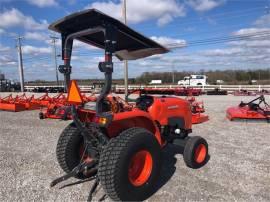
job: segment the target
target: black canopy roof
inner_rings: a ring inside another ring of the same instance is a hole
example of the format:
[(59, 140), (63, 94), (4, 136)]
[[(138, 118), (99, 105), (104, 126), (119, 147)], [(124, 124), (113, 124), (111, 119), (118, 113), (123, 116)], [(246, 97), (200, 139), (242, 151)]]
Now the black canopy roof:
[[(117, 42), (115, 55), (121, 60), (132, 60), (140, 58), (146, 57), (157, 54), (162, 54), (170, 51), (156, 42), (146, 37), (130, 28), (121, 22), (95, 9), (87, 9), (89, 10), (80, 11), (65, 17), (53, 23), (49, 27), (49, 29), (58, 32), (62, 34), (68, 35), (77, 32), (91, 28), (102, 27), (107, 23), (109, 23), (114, 26), (117, 30)], [(88, 44), (104, 49), (104, 36), (103, 32), (98, 32), (78, 37), (77, 39)]]

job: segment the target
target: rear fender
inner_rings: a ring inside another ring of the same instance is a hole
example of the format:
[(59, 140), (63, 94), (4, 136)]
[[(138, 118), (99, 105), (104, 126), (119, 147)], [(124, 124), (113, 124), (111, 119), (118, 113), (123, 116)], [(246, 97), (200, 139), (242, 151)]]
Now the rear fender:
[(159, 129), (155, 123), (151, 118), (148, 113), (138, 109), (133, 109), (132, 111), (124, 112), (117, 113), (113, 115), (113, 120), (107, 129), (108, 136), (111, 138), (116, 136), (120, 134), (123, 131), (129, 128), (135, 127), (139, 127), (147, 129), (149, 131), (154, 134), (160, 145), (162, 145), (161, 135)]

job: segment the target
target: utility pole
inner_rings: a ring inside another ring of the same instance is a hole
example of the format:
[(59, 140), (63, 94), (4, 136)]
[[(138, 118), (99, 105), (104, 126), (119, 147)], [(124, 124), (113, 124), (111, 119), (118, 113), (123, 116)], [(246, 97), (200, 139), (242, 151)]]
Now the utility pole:
[(23, 65), (22, 50), (21, 45), (21, 41), (23, 37), (19, 36), (16, 38), (17, 42), (18, 58), (18, 62), (19, 74), (20, 80), (21, 92), (24, 92), (24, 76)]
[(56, 49), (56, 41), (58, 38), (59, 37), (51, 36), (49, 37), (52, 39), (53, 49), (53, 56), (55, 64), (56, 78), (57, 85), (59, 86), (59, 82), (58, 71), (57, 56)]
[[(267, 6), (265, 8), (267, 16), (268, 15), (270, 15), (270, 1), (269, 1)], [(270, 66), (269, 68), (269, 83), (270, 81)]]
[[(124, 60), (124, 77), (125, 93), (125, 99), (127, 102), (128, 92), (128, 61), (126, 60)], [(126, 9), (126, 0), (123, 0), (122, 7), (122, 15), (125, 26), (127, 24)]]
[(175, 72), (174, 63), (172, 66), (172, 82), (174, 85), (175, 81)]

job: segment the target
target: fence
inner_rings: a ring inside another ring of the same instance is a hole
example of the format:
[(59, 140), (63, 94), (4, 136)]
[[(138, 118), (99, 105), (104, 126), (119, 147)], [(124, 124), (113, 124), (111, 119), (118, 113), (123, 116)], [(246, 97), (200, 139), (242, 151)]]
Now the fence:
[[(197, 89), (201, 89), (204, 91), (213, 90), (217, 88), (224, 90), (226, 90), (230, 92), (238, 90), (260, 91), (265, 90), (270, 90), (270, 85), (208, 85), (204, 86), (188, 86)], [(129, 85), (129, 89), (138, 89), (151, 88), (166, 89), (170, 89), (182, 87), (178, 85)], [(31, 91), (35, 88), (40, 87), (46, 88), (55, 87), (62, 87), (64, 86), (59, 86), (53, 85), (55, 86), (25, 86), (25, 88), (27, 91)], [(80, 85), (80, 86), (81, 91), (90, 91), (94, 89), (94, 86), (92, 85)], [(115, 84), (114, 89), (119, 90), (124, 90), (124, 85), (116, 85)]]
[[(201, 89), (204, 91), (213, 90), (217, 88), (219, 89), (226, 90), (230, 92), (240, 90), (259, 91), (266, 90), (270, 90), (270, 85), (208, 85), (204, 86), (189, 86), (189, 87), (197, 89)], [(149, 88), (168, 89), (178, 88), (182, 86), (176, 85), (129, 85), (129, 89), (140, 89)], [(124, 85), (116, 85), (116, 89), (124, 89)]]

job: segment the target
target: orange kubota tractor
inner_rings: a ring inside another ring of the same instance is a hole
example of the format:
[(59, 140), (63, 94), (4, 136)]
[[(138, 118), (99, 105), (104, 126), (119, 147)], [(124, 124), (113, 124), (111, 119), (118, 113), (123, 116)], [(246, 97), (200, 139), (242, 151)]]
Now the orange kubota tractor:
[[(113, 66), (112, 57), (116, 56), (119, 60), (133, 60), (150, 56), (156, 54), (162, 54), (168, 52), (166, 48), (126, 26), (119, 21), (94, 9), (90, 9), (72, 14), (51, 24), (48, 29), (61, 33), (62, 39), (62, 57), (65, 65), (59, 65), (59, 70), (64, 76), (67, 90), (69, 85), (68, 100), (71, 104), (69, 110), (74, 121), (65, 128), (59, 138), (56, 150), (57, 158), (59, 164), (66, 174), (54, 180), (51, 184), (51, 187), (71, 177), (79, 178), (83, 181), (92, 179), (96, 180), (89, 194), (89, 200), (93, 199), (92, 194), (100, 183), (106, 194), (113, 200), (132, 201), (144, 200), (152, 194), (158, 179), (161, 167), (161, 152), (164, 147), (175, 140), (180, 141), (184, 148), (183, 157), (187, 166), (194, 169), (199, 168), (206, 164), (208, 157), (208, 143), (200, 136), (192, 137), (187, 136), (192, 132), (192, 115), (190, 103), (186, 100), (174, 97), (156, 97), (142, 94), (136, 101), (136, 107), (125, 107), (119, 102), (112, 104), (108, 98), (111, 90)], [(74, 39), (105, 50), (104, 62), (99, 62), (98, 69), (105, 74), (105, 84), (96, 102), (84, 103), (75, 82), (70, 82), (72, 48)]]

